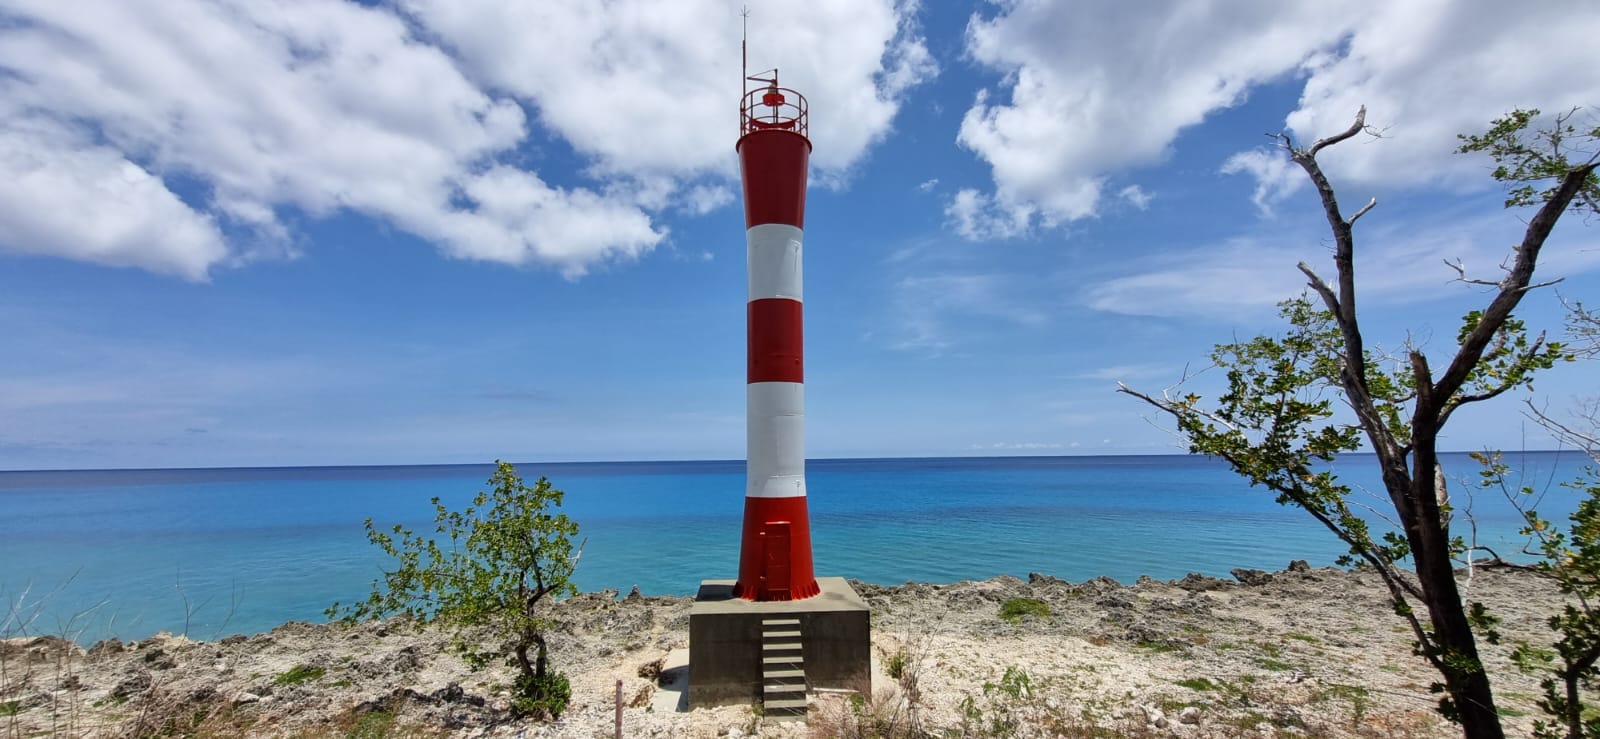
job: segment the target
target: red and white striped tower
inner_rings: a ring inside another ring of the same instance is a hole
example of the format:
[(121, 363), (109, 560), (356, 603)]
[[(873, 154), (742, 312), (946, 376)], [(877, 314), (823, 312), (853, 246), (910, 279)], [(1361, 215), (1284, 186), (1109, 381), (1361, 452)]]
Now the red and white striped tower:
[(741, 101), (741, 134), (736, 146), (740, 159), (747, 230), (748, 271), (747, 336), (747, 483), (739, 572), (734, 596), (748, 600), (779, 601), (808, 598), (820, 592), (814, 577), (804, 471), (803, 351), (802, 336), (802, 243), (809, 151), (807, 104), (802, 95), (779, 86), (776, 71), (746, 78), (765, 85), (747, 93)]

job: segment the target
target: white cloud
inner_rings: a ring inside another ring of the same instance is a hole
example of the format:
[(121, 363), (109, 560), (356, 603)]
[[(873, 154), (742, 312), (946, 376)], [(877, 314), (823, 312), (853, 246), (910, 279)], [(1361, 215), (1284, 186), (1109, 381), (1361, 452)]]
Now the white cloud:
[(918, 190), (925, 193), (933, 191), (939, 183), (939, 178), (932, 178), (922, 182), (918, 186)]
[(1245, 173), (1254, 177), (1258, 183), (1251, 198), (1264, 217), (1271, 215), (1273, 206), (1297, 190), (1304, 184), (1306, 176), (1299, 166), (1292, 163), (1284, 150), (1263, 148), (1239, 152), (1229, 157), (1223, 164), (1220, 170), (1223, 174), (1234, 174)]
[[(1304, 260), (1325, 279), (1332, 279), (1333, 272), (1318, 224), (1275, 229), (1271, 234), (1236, 239), (1214, 246), (1164, 254), (1136, 263), (1134, 273), (1105, 280), (1084, 291), (1082, 300), (1093, 309), (1129, 315), (1235, 319), (1242, 316), (1270, 314), (1279, 301), (1301, 293), (1307, 281), (1294, 265)], [(1359, 269), (1363, 299), (1369, 303), (1409, 304), (1436, 298), (1463, 289), (1443, 260), (1462, 260), (1471, 278), (1500, 279), (1499, 266), (1506, 256), (1506, 244), (1519, 241), (1524, 226), (1511, 213), (1497, 212), (1470, 218), (1413, 225), (1383, 222), (1380, 209), (1361, 221)], [(1600, 250), (1592, 238), (1574, 243), (1575, 230), (1542, 254), (1540, 276), (1565, 276), (1600, 269)]]
[[(0, 240), (10, 250), (142, 267), (202, 280), (210, 269), (268, 251), (290, 252), (292, 209), (317, 218), (348, 210), (393, 224), (460, 258), (552, 266), (573, 277), (600, 263), (638, 258), (666, 238), (656, 214), (668, 207), (700, 214), (730, 203), (736, 116), (737, 5), (719, 2), (575, 4), (402, 1), (403, 11), (338, 0), (166, 0), (155, 2), (0, 0), (0, 114), (7, 146), (0, 180), (45, 179), (49, 190), (1, 191), (3, 212), (42, 211), (7, 223)], [(839, 1), (819, 7), (755, 9), (753, 59), (784, 65), (784, 83), (804, 90), (823, 111), (811, 128), (822, 173), (836, 182), (886, 132), (906, 90), (936, 72), (913, 23), (914, 7)], [(546, 165), (546, 133), (574, 147), (582, 173)], [(118, 171), (131, 179), (108, 197)], [(728, 28), (709, 27), (706, 20), (726, 16)], [(524, 106), (544, 127), (531, 132)]]
[(733, 191), (728, 187), (717, 185), (696, 185), (685, 194), (684, 202), (687, 210), (697, 215), (703, 215), (732, 202), (734, 198)]
[(970, 240), (984, 240), (1014, 238), (1027, 233), (1034, 210), (1031, 206), (1020, 204), (997, 204), (993, 197), (971, 188), (962, 188), (945, 207), (946, 222), (960, 235)]
[[(619, 0), (603, 3), (555, 3), (514, 0), (402, 0), (402, 5), (459, 56), (476, 77), (532, 103), (540, 122), (594, 161), (594, 172), (608, 176), (667, 174), (732, 173), (735, 162), (729, 153), (738, 126), (740, 4), (724, 0), (688, 0), (666, 3), (649, 0)], [(814, 114), (809, 133), (815, 145), (813, 161), (824, 177), (839, 176), (887, 131), (905, 92), (937, 71), (913, 23), (914, 6), (897, 6), (888, 0), (829, 0), (810, 3), (760, 3), (751, 8), (749, 55), (751, 73), (777, 66), (782, 84), (804, 93)]]
[(1140, 211), (1147, 209), (1150, 203), (1154, 199), (1154, 195), (1144, 190), (1139, 185), (1135, 184), (1124, 187), (1117, 195)]
[[(1356, 8), (1328, 3), (1196, 3), (1173, 0), (1151, 4), (1080, 4), (1033, 0), (1002, 3), (1000, 12), (989, 18), (974, 16), (968, 27), (967, 51), (975, 60), (1003, 72), (1009, 100), (1001, 102), (989, 90), (982, 91), (963, 118), (958, 141), (990, 165), (996, 190), (984, 204), (1011, 216), (1032, 211), (1046, 227), (1094, 215), (1099, 207), (1106, 173), (1160, 161), (1180, 129), (1201, 122), (1208, 113), (1240, 102), (1251, 86), (1291, 71), (1312, 52), (1337, 42)], [(990, 235), (978, 230), (963, 235), (980, 238)]]
[(1014, 278), (997, 274), (947, 274), (907, 276), (894, 285), (894, 304), (900, 336), (892, 347), (897, 349), (941, 352), (957, 344), (964, 330), (958, 325), (975, 320), (1029, 326), (1043, 325), (1048, 319), (1044, 312), (1017, 298)]
[[(1367, 146), (1355, 141), (1324, 152), (1325, 167), (1336, 180), (1388, 187), (1438, 183), (1470, 187), (1489, 187), (1484, 160), (1454, 155), (1457, 133), (1482, 131), (1490, 120), (1517, 106), (1559, 110), (1600, 101), (1600, 77), (1579, 71), (1600, 68), (1600, 16), (1581, 1), (1522, 4), (1423, 0), (1401, 3), (1281, 3), (1267, 2), (1090, 4), (1019, 0), (1001, 3), (993, 17), (974, 16), (968, 27), (967, 51), (976, 60), (1005, 74), (1001, 93), (981, 92), (966, 114), (957, 140), (991, 166), (995, 190), (977, 205), (1013, 214), (1032, 206), (1045, 227), (1097, 213), (1107, 175), (1160, 161), (1183, 129), (1243, 100), (1252, 87), (1296, 73), (1305, 79), (1299, 105), (1285, 123), (1301, 142), (1344, 130), (1362, 104), (1389, 141)], [(1254, 174), (1261, 183), (1253, 197), (1263, 209), (1297, 183), (1265, 152), (1243, 152), (1228, 160), (1227, 171)], [(995, 234), (974, 228), (963, 235), (983, 239)]]
[(0, 250), (54, 255), (173, 274), (192, 280), (204, 279), (209, 266), (222, 259), (227, 252), (213, 218), (190, 209), (153, 174), (123, 157), (116, 149), (93, 144), (50, 120), (0, 118)]
[(1437, 183), (1469, 187), (1492, 187), (1487, 160), (1455, 154), (1457, 134), (1483, 132), (1492, 120), (1517, 107), (1538, 107), (1548, 112), (1600, 104), (1600, 77), (1584, 70), (1600, 69), (1600, 13), (1583, 0), (1523, 4), (1429, 0), (1424, 2), (1378, 3), (1363, 12), (1346, 12), (1355, 23), (1344, 49), (1312, 56), (1304, 67), (1308, 74), (1298, 108), (1287, 117), (1287, 125), (1300, 140), (1308, 141), (1346, 129), (1362, 104), (1369, 110), (1367, 123), (1382, 131), (1387, 140), (1363, 145), (1352, 142), (1325, 151), (1330, 177), (1372, 185), (1395, 186)]
[(1062, 449), (1077, 446), (1076, 442), (1069, 445), (1052, 442), (993, 442), (991, 443), (975, 443), (970, 445), (970, 450), (1015, 451), (1034, 451)]

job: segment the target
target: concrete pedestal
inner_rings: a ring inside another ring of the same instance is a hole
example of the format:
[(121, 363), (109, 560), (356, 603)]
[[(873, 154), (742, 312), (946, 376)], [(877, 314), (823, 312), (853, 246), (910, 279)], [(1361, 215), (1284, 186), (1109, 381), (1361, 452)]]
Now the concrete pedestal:
[(757, 602), (733, 598), (734, 580), (703, 580), (690, 616), (689, 707), (758, 703), (762, 698), (763, 619), (798, 619), (807, 689), (845, 689), (871, 696), (870, 609), (842, 577), (817, 577), (820, 595), (797, 601)]

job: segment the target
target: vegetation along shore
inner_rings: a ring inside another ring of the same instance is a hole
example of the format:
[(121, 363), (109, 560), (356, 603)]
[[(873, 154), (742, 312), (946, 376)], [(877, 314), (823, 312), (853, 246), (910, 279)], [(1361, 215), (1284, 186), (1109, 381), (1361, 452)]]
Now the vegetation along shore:
[[(1446, 737), (1461, 732), (1436, 713), (1435, 672), (1412, 652), (1412, 634), (1394, 614), (1379, 576), (1364, 570), (1313, 569), (1296, 562), (1282, 573), (1240, 570), (1229, 580), (1200, 576), (1123, 585), (1104, 577), (1074, 584), (1045, 575), (943, 584), (854, 585), (873, 609), (875, 681), (872, 697), (816, 696), (807, 723), (779, 723), (746, 706), (685, 710), (679, 697), (685, 677), (672, 655), (687, 647), (690, 598), (585, 593), (549, 605), (551, 658), (571, 678), (571, 703), (557, 721), (517, 715), (512, 700), (516, 669), (498, 663), (474, 672), (457, 652), (448, 631), (399, 618), (347, 626), (292, 622), (265, 633), (206, 642), (166, 634), (136, 642), (103, 641), (86, 649), (52, 636), (6, 640), (0, 650), (0, 736), (399, 736), (590, 737), (614, 735), (619, 680), (623, 735), (658, 737), (820, 736), (1192, 736)], [(1539, 675), (1512, 665), (1513, 643), (1550, 641), (1546, 620), (1565, 601), (1549, 580), (1517, 568), (1499, 567), (1457, 572), (1461, 588), (1499, 617), (1503, 646), (1486, 646), (1485, 661), (1496, 678), (1508, 733), (1526, 736), (1538, 717)], [(484, 632), (480, 644), (490, 648), (498, 638)]]

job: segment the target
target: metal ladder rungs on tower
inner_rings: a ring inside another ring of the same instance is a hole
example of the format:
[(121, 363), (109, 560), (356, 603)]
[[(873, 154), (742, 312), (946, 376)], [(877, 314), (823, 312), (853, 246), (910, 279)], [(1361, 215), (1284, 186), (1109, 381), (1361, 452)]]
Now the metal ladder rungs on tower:
[(804, 720), (807, 712), (807, 686), (804, 668), (802, 632), (799, 618), (769, 618), (762, 620), (762, 682), (764, 715), (777, 720)]

